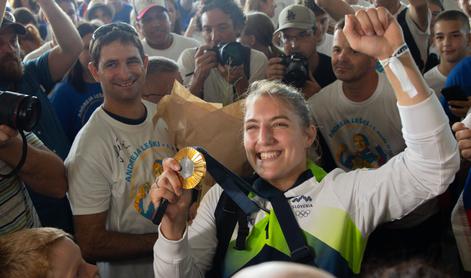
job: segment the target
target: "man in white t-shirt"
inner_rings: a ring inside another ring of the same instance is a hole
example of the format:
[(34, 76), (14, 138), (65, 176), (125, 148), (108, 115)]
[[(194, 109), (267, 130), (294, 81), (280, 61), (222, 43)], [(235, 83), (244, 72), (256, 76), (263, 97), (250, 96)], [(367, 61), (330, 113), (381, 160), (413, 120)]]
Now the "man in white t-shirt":
[(185, 49), (199, 46), (199, 44), (196, 40), (173, 33), (170, 32), (171, 28), (171, 23), (167, 9), (165, 0), (138, 0), (135, 2), (136, 12), (137, 26), (143, 38), (142, 42), (146, 55), (151, 56), (162, 56), (177, 61), (179, 56)]
[[(265, 78), (265, 71), (268, 62), (266, 56), (261, 52), (256, 50), (243, 47), (238, 50), (233, 49), (233, 54), (239, 54), (240, 59), (245, 61), (241, 64), (232, 66), (221, 60), (219, 53), (222, 45), (235, 42), (243, 29), (245, 22), (245, 17), (239, 6), (233, 0), (215, 0), (205, 2), (202, 7), (201, 14), (202, 33), (205, 41), (205, 45), (198, 48), (193, 48), (185, 50), (179, 58), (178, 63), (183, 80), (185, 85), (189, 87), (191, 93), (209, 102), (221, 103), (224, 105), (230, 104), (242, 96), (248, 88), (249, 83)], [(214, 49), (219, 45), (219, 50)]]
[(440, 64), (429, 70), (424, 76), (424, 78), (428, 84), (435, 92), (438, 96), (444, 87), (448, 75), (455, 65), (468, 55), (468, 49), (471, 44), (471, 40), (470, 27), (468, 18), (463, 12), (455, 10), (449, 10), (439, 14), (435, 20), (433, 42), (440, 55)]
[(353, 51), (342, 31), (343, 24), (337, 24), (334, 36), (334, 43), (332, 53), (332, 67), (338, 80), (329, 85), (308, 100), (316, 124), (327, 144), (330, 152), (337, 166), (347, 171), (359, 168), (378, 168), (395, 155), (404, 150), (405, 144), (402, 136), (400, 119), (393, 90), (383, 73), (379, 74), (375, 71), (376, 60), (364, 54)]
[[(337, 24), (334, 36), (334, 44), (332, 52), (332, 67), (338, 80), (324, 88), (308, 100), (316, 125), (322, 136), (337, 167), (341, 168), (347, 171), (364, 168), (378, 168), (384, 164), (393, 157), (404, 150), (406, 146), (402, 134), (402, 126), (397, 105), (397, 101), (392, 88), (384, 73), (376, 73), (376, 59), (364, 54), (353, 51), (342, 31), (344, 22)], [(397, 228), (404, 228), (416, 226), (427, 219), (437, 211), (436, 200), (431, 200), (400, 221), (393, 224)]]
[(152, 118), (155, 111), (155, 105), (141, 99), (148, 61), (136, 30), (128, 24), (118, 22), (100, 27), (94, 32), (90, 46), (91, 61), (89, 65), (90, 71), (96, 80), (101, 83), (104, 99), (103, 105), (94, 112), (88, 122), (77, 135), (65, 163), (69, 182), (69, 195), (74, 217), (75, 235), (84, 257), (91, 262), (98, 262), (101, 277), (137, 277), (142, 278), (153, 277), (152, 262), (152, 247), (158, 236), (158, 227), (151, 222), (155, 210), (147, 194), (156, 177), (160, 175), (162, 159), (173, 155), (176, 149), (169, 140), (165, 123), (161, 121), (154, 124)]

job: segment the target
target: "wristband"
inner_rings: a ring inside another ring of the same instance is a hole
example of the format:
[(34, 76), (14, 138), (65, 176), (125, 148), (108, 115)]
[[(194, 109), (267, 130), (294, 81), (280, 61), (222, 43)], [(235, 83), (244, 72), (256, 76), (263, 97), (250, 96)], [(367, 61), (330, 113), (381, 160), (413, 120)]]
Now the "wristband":
[(379, 61), (383, 68), (388, 66), (394, 74), (398, 80), (400, 84), (402, 90), (407, 93), (409, 97), (413, 97), (417, 95), (417, 91), (411, 82), (408, 76), (402, 63), (399, 59), (402, 55), (410, 51), (406, 43), (405, 43), (395, 50), (390, 58), (385, 59)]

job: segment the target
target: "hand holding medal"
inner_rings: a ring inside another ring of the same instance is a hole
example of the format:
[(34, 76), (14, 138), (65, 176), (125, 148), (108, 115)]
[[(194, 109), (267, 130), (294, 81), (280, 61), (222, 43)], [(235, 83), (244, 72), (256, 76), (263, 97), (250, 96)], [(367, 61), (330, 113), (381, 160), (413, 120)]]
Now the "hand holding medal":
[[(180, 164), (179, 178), (183, 188), (187, 190), (192, 189), (198, 185), (198, 184), (203, 178), (206, 172), (206, 163), (203, 155), (195, 149), (191, 147), (187, 147), (180, 150), (173, 158)], [(159, 225), (164, 215), (169, 202), (165, 199), (162, 199), (155, 215), (153, 219), (153, 224)]]

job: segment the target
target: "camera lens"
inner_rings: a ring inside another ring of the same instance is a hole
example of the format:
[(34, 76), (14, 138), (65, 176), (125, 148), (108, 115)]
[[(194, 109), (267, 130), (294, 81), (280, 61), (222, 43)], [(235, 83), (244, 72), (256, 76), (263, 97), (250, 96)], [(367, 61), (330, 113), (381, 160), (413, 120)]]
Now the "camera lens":
[(284, 77), (282, 81), (284, 83), (293, 86), (297, 88), (302, 88), (305, 84), (309, 76), (308, 69), (309, 66), (308, 61), (302, 54), (294, 53), (290, 56), (286, 56), (283, 58), (283, 62), (286, 66), (286, 69)]
[(246, 56), (247, 55), (245, 47), (240, 44), (241, 43), (235, 42), (231, 42), (221, 46), (219, 52), (221, 63), (225, 65), (234, 66), (238, 66), (243, 64)]
[(5, 124), (15, 129), (28, 131), (32, 130), (39, 120), (41, 109), (39, 100), (35, 97), (11, 92), (4, 91), (0, 91), (0, 124)]

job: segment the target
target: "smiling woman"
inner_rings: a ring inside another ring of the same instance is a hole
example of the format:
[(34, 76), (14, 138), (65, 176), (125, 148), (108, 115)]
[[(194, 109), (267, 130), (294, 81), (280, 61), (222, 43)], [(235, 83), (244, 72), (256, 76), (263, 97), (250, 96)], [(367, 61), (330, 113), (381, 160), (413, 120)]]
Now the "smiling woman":
[[(181, 167), (176, 160), (170, 158), (163, 161), (163, 172), (150, 191), (154, 206), (158, 206), (163, 197), (169, 201), (166, 212), (159, 227), (159, 237), (154, 246), (154, 270), (157, 277), (230, 277), (244, 267), (268, 261), (291, 261), (319, 267), (339, 277), (351, 277), (359, 274), (364, 250), (369, 236), (379, 224), (403, 217), (427, 200), (441, 194), (452, 180), (459, 166), (457, 145), (451, 134), (447, 119), (436, 98), (431, 96), (408, 51), (400, 55), (394, 54), (405, 45), (399, 24), (385, 9), (379, 8), (354, 16), (348, 16), (343, 31), (353, 49), (391, 64), (385, 65), (385, 72), (395, 91), (408, 148), (377, 169), (365, 171), (365, 169), (347, 172), (337, 168), (328, 174), (306, 158), (308, 149), (315, 139), (316, 133), (303, 95), (295, 89), (272, 81), (258, 81), (251, 85), (246, 99), (243, 136), (247, 159), (255, 171), (248, 197), (255, 207), (252, 211), (240, 202), (241, 197), (234, 202), (220, 185), (214, 185), (206, 194), (191, 225), (187, 226), (188, 213), (191, 202), (191, 191), (183, 190), (178, 173)], [(398, 66), (407, 73), (403, 79), (397, 79)], [(359, 142), (359, 148), (366, 143)]]

